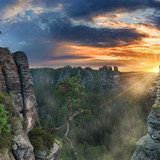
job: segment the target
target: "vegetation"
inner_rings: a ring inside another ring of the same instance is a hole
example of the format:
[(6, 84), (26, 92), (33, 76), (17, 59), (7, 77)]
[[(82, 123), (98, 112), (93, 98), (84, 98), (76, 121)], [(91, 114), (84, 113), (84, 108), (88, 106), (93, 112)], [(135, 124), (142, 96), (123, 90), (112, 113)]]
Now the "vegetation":
[(11, 129), (11, 124), (9, 122), (9, 113), (5, 108), (4, 106), (6, 99), (5, 95), (1, 94), (0, 95), (0, 150), (4, 150), (6, 148), (10, 148), (12, 140)]
[[(79, 113), (83, 112), (81, 110), (81, 106), (80, 106), (82, 99), (85, 95), (85, 92), (83, 91), (84, 87), (82, 84), (82, 80), (80, 75), (75, 76), (77, 77), (73, 77), (62, 80), (64, 81), (59, 82), (57, 86), (56, 87), (56, 94), (63, 99), (65, 104), (67, 105), (68, 109), (68, 120), (71, 121), (73, 117), (74, 116), (72, 112), (77, 111), (79, 111)], [(73, 109), (73, 107), (75, 108), (77, 109)], [(75, 114), (77, 114), (76, 112)]]
[[(55, 128), (62, 125), (79, 110), (87, 110), (91, 114), (80, 114), (70, 121), (70, 131), (68, 135), (72, 141), (73, 146), (72, 149), (69, 142), (64, 140), (65, 131), (58, 133), (53, 133), (63, 141), (62, 160), (102, 160), (106, 159), (113, 160), (129, 160), (135, 149), (136, 143), (146, 132), (146, 128), (147, 110), (145, 106), (146, 100), (145, 98), (146, 92), (149, 86), (149, 82), (139, 84), (134, 86), (138, 80), (144, 77), (130, 77), (124, 76), (124, 84), (123, 89), (121, 86), (116, 88), (102, 88), (100, 84), (94, 79), (85, 85), (86, 94), (79, 98), (81, 100), (78, 104), (78, 107), (69, 101), (66, 96), (68, 94), (66, 87), (62, 87), (70, 78), (63, 81), (58, 84), (60, 75), (62, 77), (63, 69), (35, 69), (31, 71), (34, 80), (35, 92), (39, 107), (42, 127)], [(78, 73), (75, 68), (69, 68), (71, 79), (75, 79), (75, 77)], [(86, 79), (86, 73), (83, 69), (80, 72), (83, 80)], [(71, 113), (70, 117), (68, 107), (71, 103), (72, 108)], [(59, 91), (61, 96), (55, 96), (57, 94), (57, 89), (61, 89)], [(97, 74), (97, 71), (92, 71), (93, 76)], [(73, 95), (73, 99), (77, 99), (75, 92)], [(84, 90), (83, 87), (79, 90), (81, 94)], [(130, 88), (127, 93), (123, 91)], [(74, 90), (76, 86), (72, 88)]]
[(29, 138), (36, 152), (37, 150), (44, 151), (49, 151), (53, 145), (55, 139), (53, 135), (46, 131), (41, 129), (42, 128), (34, 128), (33, 130), (29, 132)]

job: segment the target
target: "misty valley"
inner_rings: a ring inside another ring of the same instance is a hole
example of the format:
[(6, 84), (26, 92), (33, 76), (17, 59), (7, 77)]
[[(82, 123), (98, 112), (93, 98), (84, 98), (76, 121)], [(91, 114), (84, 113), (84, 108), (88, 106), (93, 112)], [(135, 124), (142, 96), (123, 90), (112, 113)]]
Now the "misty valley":
[(157, 78), (157, 73), (141, 72), (129, 72), (121, 73), (116, 66), (115, 68), (104, 66), (98, 70), (94, 70), (88, 67), (84, 69), (80, 67), (75, 67), (66, 66), (66, 67), (57, 69), (45, 68), (30, 69), (33, 80), (35, 90), (35, 94), (39, 109), (41, 125), (46, 128), (55, 128), (64, 125), (68, 118), (68, 112), (67, 103), (64, 98), (59, 99), (56, 95), (56, 87), (58, 84), (66, 79), (80, 75), (82, 84), (85, 88), (84, 90), (85, 94), (82, 98), (78, 105), (72, 102), (72, 111), (73, 113), (80, 108), (88, 112), (77, 115), (70, 123), (70, 127), (66, 139), (65, 136), (68, 128), (66, 127), (59, 131), (54, 131), (52, 132), (62, 148), (61, 155), (61, 160), (129, 160), (136, 149), (136, 142), (147, 133), (147, 117), (154, 102), (153, 97), (148, 92), (149, 88), (154, 86)]

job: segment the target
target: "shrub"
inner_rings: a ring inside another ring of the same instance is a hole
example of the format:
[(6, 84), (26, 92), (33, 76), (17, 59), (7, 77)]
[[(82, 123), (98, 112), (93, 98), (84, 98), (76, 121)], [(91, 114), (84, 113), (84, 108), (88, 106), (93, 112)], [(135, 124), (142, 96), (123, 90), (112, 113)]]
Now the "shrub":
[(46, 131), (41, 129), (42, 128), (37, 128), (33, 129), (33, 130), (29, 132), (29, 138), (35, 150), (45, 151), (49, 151), (53, 145), (54, 141), (55, 140), (53, 135), (50, 133)]
[(4, 105), (0, 104), (0, 150), (4, 149), (5, 148), (10, 148), (12, 139), (11, 130), (11, 126), (8, 122), (8, 111), (5, 110)]
[(6, 97), (2, 94), (0, 94), (0, 103), (4, 103), (6, 99)]
[(0, 135), (5, 135), (10, 133), (11, 131), (10, 127), (11, 129), (11, 126), (9, 123), (8, 125), (8, 111), (5, 110), (4, 105), (0, 104)]

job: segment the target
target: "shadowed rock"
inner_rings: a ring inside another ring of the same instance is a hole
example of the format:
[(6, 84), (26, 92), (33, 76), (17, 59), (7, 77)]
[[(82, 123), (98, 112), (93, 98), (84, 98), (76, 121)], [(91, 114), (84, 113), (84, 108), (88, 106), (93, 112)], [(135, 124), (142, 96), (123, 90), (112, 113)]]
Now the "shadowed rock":
[[(0, 48), (0, 59), (1, 69), (0, 74), (2, 77), (4, 76), (5, 82), (4, 84), (4, 80), (1, 77), (2, 81), (1, 85), (2, 85), (5, 91), (7, 86), (7, 91), (10, 93), (14, 94), (15, 99), (14, 102), (17, 107), (20, 113), (23, 109), (23, 102), (21, 92), (21, 85), (19, 77), (17, 70), (17, 68), (12, 57), (12, 56), (7, 48)], [(5, 83), (6, 83), (6, 87), (5, 87)]]
[(7, 92), (6, 82), (5, 81), (2, 69), (2, 65), (0, 63), (0, 91), (5, 92)]
[(20, 75), (20, 79), (22, 88), (22, 93), (24, 105), (24, 109), (23, 111), (24, 115), (27, 119), (28, 120), (28, 124), (27, 129), (28, 131), (35, 127), (38, 123), (39, 125), (39, 119), (37, 107), (37, 103), (34, 95), (34, 91), (32, 79), (31, 75), (29, 71), (29, 65), (27, 57), (24, 52), (15, 52), (13, 55), (13, 57), (17, 66), (19, 75)]

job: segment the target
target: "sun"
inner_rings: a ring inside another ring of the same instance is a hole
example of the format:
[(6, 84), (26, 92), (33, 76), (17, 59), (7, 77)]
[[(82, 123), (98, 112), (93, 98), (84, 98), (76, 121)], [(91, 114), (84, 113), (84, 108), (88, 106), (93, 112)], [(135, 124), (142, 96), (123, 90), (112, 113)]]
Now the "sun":
[(159, 72), (159, 69), (158, 68), (154, 68), (153, 71), (154, 72)]

